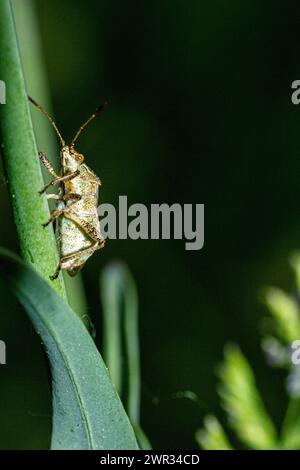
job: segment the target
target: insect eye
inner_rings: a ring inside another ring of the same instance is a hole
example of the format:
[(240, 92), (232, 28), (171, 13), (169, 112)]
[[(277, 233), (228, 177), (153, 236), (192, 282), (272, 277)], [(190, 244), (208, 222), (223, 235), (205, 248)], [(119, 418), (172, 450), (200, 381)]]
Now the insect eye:
[(78, 153), (75, 153), (75, 159), (80, 162), (83, 161), (83, 155)]

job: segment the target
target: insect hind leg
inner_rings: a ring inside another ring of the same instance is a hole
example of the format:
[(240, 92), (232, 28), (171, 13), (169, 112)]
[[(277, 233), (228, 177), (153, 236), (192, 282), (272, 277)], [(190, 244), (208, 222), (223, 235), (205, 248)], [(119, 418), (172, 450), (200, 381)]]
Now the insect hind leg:
[(55, 272), (49, 279), (54, 280), (59, 276), (60, 271), (63, 269), (67, 269), (71, 275), (75, 275), (79, 271), (84, 264), (76, 265), (76, 261), (79, 261), (82, 256), (87, 257), (93, 254), (98, 248), (98, 242), (95, 242), (92, 246), (78, 251), (78, 252), (68, 255), (61, 257)]

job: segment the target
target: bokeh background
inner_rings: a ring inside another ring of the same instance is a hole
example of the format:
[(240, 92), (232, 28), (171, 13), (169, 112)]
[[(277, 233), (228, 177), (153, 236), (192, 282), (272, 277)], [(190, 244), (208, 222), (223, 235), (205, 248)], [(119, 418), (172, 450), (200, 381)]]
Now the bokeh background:
[[(196, 449), (194, 433), (202, 424), (203, 416), (212, 411), (223, 420), (216, 389), (215, 367), (222, 358), (223, 345), (229, 341), (238, 342), (254, 368), (267, 410), (279, 426), (286, 403), (282, 373), (266, 367), (260, 346), (260, 325), (265, 311), (259, 296), (262, 286), (270, 284), (291, 288), (291, 274), (288, 263), (289, 252), (300, 246), (299, 176), (300, 172), (300, 108), (291, 103), (291, 82), (300, 78), (300, 5), (297, 1), (221, 0), (156, 0), (140, 1), (92, 0), (78, 1), (40, 0), (35, 3), (52, 103), (58, 125), (68, 140), (83, 120), (104, 98), (110, 105), (81, 137), (79, 148), (86, 156), (88, 163), (102, 179), (101, 201), (117, 204), (119, 195), (128, 195), (128, 203), (205, 203), (205, 247), (199, 252), (184, 251), (184, 241), (111, 241), (87, 263), (83, 273), (89, 311), (96, 328), (96, 341), (101, 350), (101, 308), (98, 283), (99, 272), (109, 260), (122, 259), (128, 264), (137, 282), (140, 301), (140, 335), (142, 370), (142, 424), (154, 448)], [(40, 341), (21, 308), (1, 284), (0, 337), (7, 343), (7, 365), (0, 368), (0, 449), (48, 448), (51, 429), (51, 393), (47, 361)], [(1, 244), (18, 252), (18, 241), (3, 176), (1, 181), (0, 228)], [(193, 391), (199, 399), (175, 398), (178, 391)]]

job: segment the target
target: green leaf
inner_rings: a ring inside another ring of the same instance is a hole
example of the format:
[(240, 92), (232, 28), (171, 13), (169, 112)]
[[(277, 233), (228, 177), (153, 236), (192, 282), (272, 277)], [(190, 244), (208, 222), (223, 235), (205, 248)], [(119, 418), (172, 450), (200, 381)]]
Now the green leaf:
[(220, 369), (220, 377), (222, 381), (220, 392), (224, 408), (228, 415), (230, 424), (237, 434), (238, 437), (250, 448), (259, 450), (276, 448), (277, 443), (276, 432), (272, 422), (266, 412), (260, 395), (256, 387), (254, 375), (250, 366), (245, 358), (237, 347), (232, 345), (228, 345), (225, 350), (225, 360)]
[(265, 290), (265, 302), (276, 323), (276, 331), (279, 337), (288, 345), (296, 339), (300, 338), (300, 320), (299, 309), (296, 301), (286, 294), (285, 292), (278, 288), (270, 287)]
[(53, 422), (52, 449), (136, 449), (137, 446), (133, 431), (122, 405), (111, 383), (108, 372), (94, 343), (80, 319), (71, 309), (39, 275), (15, 256), (4, 249), (0, 249), (0, 275), (8, 284), (25, 309), (36, 330), (41, 337), (50, 360), (53, 384)]
[(233, 449), (220, 423), (215, 416), (209, 415), (204, 418), (204, 429), (198, 430), (195, 437), (199, 447), (205, 450), (233, 450)]
[(106, 266), (101, 274), (100, 281), (101, 298), (103, 307), (104, 321), (103, 355), (111, 375), (112, 380), (125, 404), (126, 410), (133, 426), (140, 445), (143, 449), (150, 449), (151, 446), (140, 425), (140, 399), (141, 391), (140, 368), (140, 359), (138, 325), (138, 297), (136, 285), (132, 276), (128, 268), (123, 263), (117, 262), (113, 262)]
[(295, 398), (290, 400), (287, 411), (284, 421), (281, 434), (281, 448), (288, 450), (300, 450), (300, 398)]

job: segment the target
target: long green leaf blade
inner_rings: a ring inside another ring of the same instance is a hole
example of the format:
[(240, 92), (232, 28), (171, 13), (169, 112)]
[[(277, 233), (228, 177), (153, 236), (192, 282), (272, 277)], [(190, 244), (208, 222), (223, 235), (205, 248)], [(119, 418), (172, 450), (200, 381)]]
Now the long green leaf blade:
[(0, 275), (7, 283), (24, 307), (36, 330), (43, 340), (51, 364), (53, 384), (53, 424), (52, 449), (136, 449), (137, 446), (133, 431), (122, 405), (112, 385), (106, 368), (98, 351), (80, 319), (71, 309), (37, 273), (5, 249), (0, 249)]
[(281, 434), (281, 448), (287, 450), (300, 450), (300, 398), (295, 398), (290, 400), (286, 414), (283, 424)]

